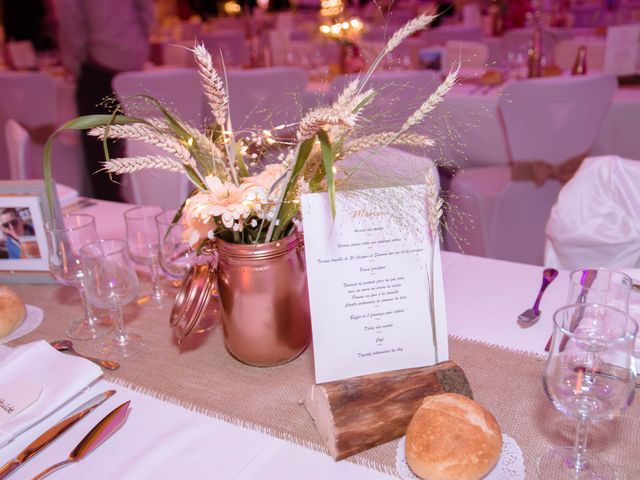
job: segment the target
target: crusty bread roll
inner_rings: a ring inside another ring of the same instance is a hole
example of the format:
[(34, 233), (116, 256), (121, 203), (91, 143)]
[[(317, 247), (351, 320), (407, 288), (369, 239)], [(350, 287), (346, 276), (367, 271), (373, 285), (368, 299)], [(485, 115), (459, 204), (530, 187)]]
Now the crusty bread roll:
[(17, 293), (6, 287), (0, 285), (0, 339), (12, 333), (24, 319), (26, 315), (26, 309), (24, 303)]
[(497, 462), (501, 452), (502, 440), (500, 428), (493, 416), (479, 404), (464, 396), (452, 393), (427, 396), (410, 423), (406, 435), (406, 460), (412, 471), (423, 480), (478, 480), (487, 474)]

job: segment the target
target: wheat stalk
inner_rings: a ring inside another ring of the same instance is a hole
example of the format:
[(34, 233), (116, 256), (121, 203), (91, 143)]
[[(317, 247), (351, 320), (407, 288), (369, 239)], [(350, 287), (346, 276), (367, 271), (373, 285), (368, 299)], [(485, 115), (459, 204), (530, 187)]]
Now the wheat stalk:
[(459, 69), (459, 65), (456, 69), (451, 71), (443, 82), (429, 98), (409, 117), (401, 128), (401, 133), (422, 122), (426, 116), (430, 113), (444, 100), (444, 96), (455, 86)]
[(299, 142), (303, 142), (308, 139), (312, 138), (319, 130), (327, 126), (343, 125), (351, 127), (355, 125), (356, 116), (351, 111), (336, 108), (335, 104), (330, 107), (319, 107), (307, 113), (301, 120), (299, 124), (297, 135)]
[(411, 133), (406, 133), (398, 135), (396, 132), (381, 132), (383, 133), (373, 134), (357, 138), (351, 141), (344, 146), (343, 155), (347, 156), (362, 150), (376, 147), (385, 146), (391, 144), (412, 146), (417, 147), (434, 146), (435, 142), (430, 138), (422, 135)]
[(185, 172), (184, 166), (179, 162), (173, 159), (166, 157), (149, 155), (151, 156), (144, 156), (110, 159), (102, 163), (104, 170), (110, 173), (118, 174), (131, 173), (146, 169), (160, 169), (178, 172)]
[(440, 222), (443, 212), (443, 199), (439, 196), (433, 171), (433, 168), (428, 168), (426, 175), (426, 179), (427, 213), (428, 221), (430, 228), (433, 242), (435, 243), (437, 239), (439, 231)]
[(130, 124), (128, 125), (114, 125), (97, 127), (89, 130), (88, 134), (103, 140), (106, 134), (110, 139), (121, 139), (138, 140), (159, 148), (181, 160), (185, 164), (195, 168), (195, 162), (187, 148), (176, 139), (166, 132), (161, 132), (152, 127), (141, 124)]
[(389, 53), (400, 45), (406, 38), (423, 29), (431, 23), (436, 17), (433, 15), (423, 14), (409, 21), (402, 27), (394, 33), (387, 43), (381, 54), (383, 56)]
[(198, 67), (199, 74), (201, 78), (204, 92), (209, 102), (209, 105), (216, 121), (222, 126), (226, 126), (227, 113), (227, 109), (229, 101), (228, 95), (221, 77), (214, 68), (211, 56), (203, 44), (195, 44), (193, 51)]

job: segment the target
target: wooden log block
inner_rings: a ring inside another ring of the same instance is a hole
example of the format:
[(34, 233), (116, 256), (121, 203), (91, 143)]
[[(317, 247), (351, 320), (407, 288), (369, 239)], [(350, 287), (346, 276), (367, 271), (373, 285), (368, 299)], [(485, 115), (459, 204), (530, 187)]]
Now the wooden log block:
[(426, 396), (440, 393), (453, 392), (472, 398), (471, 388), (462, 369), (452, 361), (446, 361), (434, 366), (401, 370), (369, 375), (314, 385), (305, 401), (305, 406), (313, 420), (325, 445), (334, 459), (339, 460), (373, 447), (403, 436), (414, 414)]

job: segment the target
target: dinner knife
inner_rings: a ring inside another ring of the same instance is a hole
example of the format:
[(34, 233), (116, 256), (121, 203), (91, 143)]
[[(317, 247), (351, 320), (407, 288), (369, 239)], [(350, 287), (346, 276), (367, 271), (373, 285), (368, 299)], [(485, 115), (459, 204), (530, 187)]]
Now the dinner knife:
[(91, 453), (112, 435), (123, 424), (127, 417), (130, 401), (127, 401), (116, 408), (108, 414), (97, 424), (93, 428), (78, 444), (71, 452), (67, 459), (52, 465), (31, 479), (38, 480), (63, 467), (81, 460)]
[(15, 457), (0, 468), (0, 480), (7, 478), (15, 470), (31, 458), (49, 445), (84, 417), (90, 413), (106, 400), (117, 392), (114, 390), (108, 390), (92, 398), (76, 409), (55, 425), (50, 428), (32, 442)]

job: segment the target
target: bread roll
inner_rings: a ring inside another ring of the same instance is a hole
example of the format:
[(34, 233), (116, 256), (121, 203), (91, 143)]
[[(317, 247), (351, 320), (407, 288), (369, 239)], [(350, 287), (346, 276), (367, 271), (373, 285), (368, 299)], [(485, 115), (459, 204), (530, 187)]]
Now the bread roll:
[(26, 309), (24, 304), (19, 295), (12, 290), (4, 286), (0, 286), (0, 338), (3, 338), (13, 332), (24, 319), (26, 315)]
[(409, 424), (406, 437), (406, 460), (412, 471), (423, 480), (478, 480), (487, 474), (499, 460), (502, 444), (502, 438), (500, 428), (493, 416), (479, 404), (464, 396), (452, 393), (427, 396)]

